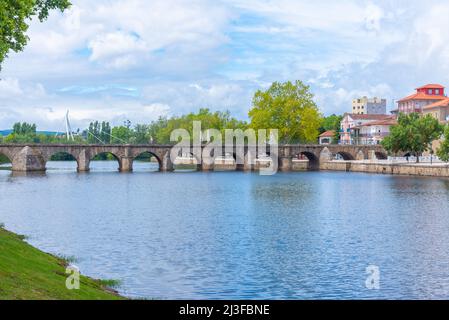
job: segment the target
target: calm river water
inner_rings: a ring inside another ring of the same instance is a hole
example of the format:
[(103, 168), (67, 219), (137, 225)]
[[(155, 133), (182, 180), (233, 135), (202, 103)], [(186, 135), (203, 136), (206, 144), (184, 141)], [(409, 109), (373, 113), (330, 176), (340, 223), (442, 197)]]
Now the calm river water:
[[(0, 170), (0, 220), (9, 230), (29, 236), (30, 243), (47, 252), (75, 257), (82, 273), (97, 278), (122, 280), (120, 293), (132, 297), (171, 299), (366, 299), (380, 298), (397, 299), (449, 298), (449, 183), (447, 179), (399, 177), (363, 174), (318, 172), (281, 174), (269, 177), (237, 172), (213, 173), (156, 173), (147, 165), (137, 165), (135, 173), (121, 174), (113, 171), (118, 164), (109, 162), (94, 163), (95, 170), (88, 174), (77, 174), (73, 163), (53, 163), (45, 176), (14, 177), (9, 171)], [(368, 290), (365, 285), (366, 268), (372, 264), (380, 269), (380, 290)]]

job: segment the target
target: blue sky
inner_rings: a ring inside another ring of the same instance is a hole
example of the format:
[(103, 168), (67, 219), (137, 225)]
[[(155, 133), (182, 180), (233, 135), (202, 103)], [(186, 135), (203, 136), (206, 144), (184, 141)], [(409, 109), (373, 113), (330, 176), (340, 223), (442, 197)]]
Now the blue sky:
[(268, 87), (272, 81), (301, 80), (310, 85), (319, 106), (324, 114), (349, 112), (352, 98), (364, 95), (385, 97), (392, 105), (392, 100), (408, 95), (419, 85), (433, 83), (449, 84), (449, 4), (445, 1), (407, 1), (319, 0), (315, 1), (297, 0), (151, 0), (73, 0), (73, 7), (64, 14), (53, 12), (49, 20), (42, 24), (32, 21), (29, 32), (30, 42), (24, 52), (11, 54), (2, 70), (0, 84), (0, 128), (9, 128), (14, 121), (34, 121), (42, 130), (62, 130), (64, 113), (69, 109), (74, 126), (84, 128), (93, 119), (108, 120), (118, 125), (128, 118), (135, 123), (149, 122), (162, 115), (177, 115), (206, 107), (215, 110), (229, 110), (240, 119), (246, 119), (254, 91)]

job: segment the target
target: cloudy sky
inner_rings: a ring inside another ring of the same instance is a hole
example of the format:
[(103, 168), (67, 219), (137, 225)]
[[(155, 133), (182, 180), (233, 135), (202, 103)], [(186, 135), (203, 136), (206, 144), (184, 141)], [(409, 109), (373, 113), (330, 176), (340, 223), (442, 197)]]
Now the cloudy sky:
[(385, 97), (390, 102), (409, 94), (420, 84), (439, 83), (449, 86), (449, 5), (447, 1), (384, 0), (378, 1), (350, 0), (152, 0), (72, 0), (73, 7), (65, 13), (54, 12), (46, 23), (32, 22), (29, 32), (30, 42), (24, 52), (10, 55), (0, 74), (0, 129), (9, 128), (14, 121), (36, 121), (40, 129), (62, 130), (64, 113), (69, 109), (74, 126), (83, 128), (93, 119), (108, 120), (118, 125), (128, 118), (134, 122), (148, 122), (162, 115), (177, 115), (205, 107), (215, 110), (229, 110), (239, 119), (246, 119), (254, 90), (268, 87), (271, 82), (300, 79), (309, 84), (323, 113), (328, 114), (349, 111), (352, 98), (364, 95)]

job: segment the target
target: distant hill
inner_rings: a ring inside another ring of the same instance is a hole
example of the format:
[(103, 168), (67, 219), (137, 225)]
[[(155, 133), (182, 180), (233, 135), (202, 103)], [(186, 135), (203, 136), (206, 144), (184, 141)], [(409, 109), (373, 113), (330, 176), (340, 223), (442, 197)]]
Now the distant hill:
[(0, 135), (4, 136), (8, 135), (13, 131), (11, 130), (0, 130)]
[[(37, 134), (41, 134), (49, 136), (52, 135), (60, 135), (65, 134), (61, 132), (47, 131), (37, 131)], [(0, 130), (0, 135), (5, 136), (9, 135), (11, 132), (12, 134), (12, 130)]]

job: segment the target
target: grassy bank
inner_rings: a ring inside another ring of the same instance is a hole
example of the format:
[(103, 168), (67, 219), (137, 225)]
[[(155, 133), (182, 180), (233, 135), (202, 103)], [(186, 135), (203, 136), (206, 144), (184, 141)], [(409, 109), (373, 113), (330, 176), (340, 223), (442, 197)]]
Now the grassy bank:
[(67, 276), (65, 273), (67, 262), (62, 259), (45, 253), (24, 242), (22, 237), (5, 230), (0, 225), (0, 300), (111, 300), (124, 299), (103, 286), (109, 282), (105, 281), (96, 280), (83, 276), (80, 277), (80, 290), (68, 290), (65, 285)]

